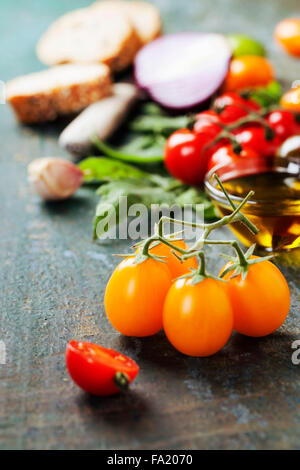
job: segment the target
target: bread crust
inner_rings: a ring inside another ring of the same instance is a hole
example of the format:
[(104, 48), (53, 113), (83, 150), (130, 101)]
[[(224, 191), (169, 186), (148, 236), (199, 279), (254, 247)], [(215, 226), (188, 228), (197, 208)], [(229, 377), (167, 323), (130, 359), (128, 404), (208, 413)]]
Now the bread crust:
[(64, 63), (89, 63), (96, 62), (103, 63), (109, 66), (112, 71), (119, 71), (125, 68), (132, 63), (135, 55), (141, 46), (141, 42), (131, 22), (128, 17), (114, 8), (107, 6), (101, 8), (93, 9), (89, 7), (73, 11), (61, 17), (51, 25), (41, 38), (37, 46), (37, 55), (42, 62), (48, 65), (54, 65)]
[(158, 37), (161, 33), (162, 29), (162, 25), (159, 10), (154, 5), (147, 2), (141, 1), (103, 0), (98, 0), (89, 7), (95, 9), (114, 8), (119, 11), (120, 11), (129, 18), (137, 34), (142, 45), (146, 44)]
[[(76, 71), (79, 67), (75, 65), (66, 65), (64, 66), (58, 66), (48, 70), (20, 77), (7, 83), (7, 100), (12, 106), (17, 117), (21, 122), (30, 124), (56, 120), (57, 116), (74, 113), (110, 94), (112, 90), (109, 69), (104, 66), (100, 67), (98, 76), (92, 75), (90, 79), (85, 79), (85, 81), (76, 80)], [(44, 82), (49, 74), (49, 71), (53, 76), (53, 70), (57, 71), (57, 79), (55, 84), (52, 76), (49, 80), (49, 86), (41, 90), (26, 92), (26, 85), (32, 78), (35, 82), (40, 78)], [(68, 84), (64, 83), (60, 83), (60, 77), (68, 67), (74, 68), (74, 81)], [(24, 83), (24, 92), (22, 92), (22, 79)], [(80, 70), (83, 67), (79, 66)]]

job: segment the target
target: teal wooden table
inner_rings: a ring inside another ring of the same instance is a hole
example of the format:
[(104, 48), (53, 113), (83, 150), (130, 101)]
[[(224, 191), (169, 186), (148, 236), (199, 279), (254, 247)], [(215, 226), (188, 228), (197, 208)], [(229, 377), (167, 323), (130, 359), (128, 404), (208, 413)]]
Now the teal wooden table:
[[(300, 366), (293, 365), (291, 359), (293, 341), (300, 338), (299, 318), (300, 296), (300, 253), (282, 256), (278, 262), (289, 282), (293, 297), (291, 313), (283, 328), (269, 337), (255, 341), (235, 334), (226, 348), (212, 358), (198, 359), (181, 356), (168, 344), (163, 334), (143, 340), (124, 338), (115, 332), (104, 315), (103, 294), (110, 273), (117, 260), (111, 254), (128, 250), (125, 242), (97, 245), (92, 243), (90, 227), (97, 198), (87, 189), (83, 189), (71, 200), (57, 204), (44, 204), (31, 192), (26, 179), (26, 165), (36, 157), (64, 155), (57, 142), (60, 125), (54, 124), (41, 127), (22, 127), (17, 124), (9, 107), (0, 104), (0, 211), (0, 341), (4, 341), (7, 354), (7, 365), (0, 365), (0, 449), (179, 449), (225, 449), (300, 448)], [(240, 31), (254, 35), (266, 44), (278, 75), (289, 84), (300, 77), (300, 62), (281, 53), (272, 41), (272, 30), (278, 19), (299, 14), (298, 0), (214, 0), (156, 0), (163, 17), (166, 31), (195, 30), (227, 32)], [(41, 1), (37, 0), (2, 0), (0, 17), (0, 80), (41, 69), (33, 49), (40, 35), (52, 20), (69, 9), (84, 6), (87, 2), (80, 0)], [(69, 381), (64, 362), (65, 345), (72, 338), (94, 341), (129, 354), (139, 362), (142, 371), (128, 394), (106, 399), (95, 399), (84, 394)]]

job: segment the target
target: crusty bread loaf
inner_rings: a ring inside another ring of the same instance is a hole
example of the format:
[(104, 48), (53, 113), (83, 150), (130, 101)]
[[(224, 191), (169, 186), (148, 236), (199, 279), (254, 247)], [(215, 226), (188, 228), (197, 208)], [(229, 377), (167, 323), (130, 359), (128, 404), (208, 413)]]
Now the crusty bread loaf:
[(160, 35), (162, 27), (160, 14), (157, 8), (153, 5), (147, 2), (139, 1), (105, 0), (107, 1), (98, 1), (92, 4), (90, 8), (99, 9), (110, 8), (114, 8), (128, 17), (132, 23), (139, 37), (142, 44), (146, 44)]
[(107, 64), (114, 71), (118, 71), (124, 69), (132, 62), (135, 55), (141, 45), (139, 38), (135, 30), (127, 16), (117, 10), (106, 5), (104, 7), (95, 9), (85, 8), (73, 11), (63, 16), (53, 23), (39, 41), (37, 48), (37, 54), (41, 61), (48, 65), (52, 65), (64, 63), (88, 63), (97, 62)]
[(106, 65), (100, 64), (80, 65), (72, 64), (58, 66), (39, 72), (19, 77), (8, 82), (6, 88), (6, 98), (13, 108), (19, 120), (25, 123), (35, 123), (55, 120), (57, 116), (77, 112), (94, 102), (111, 93), (111, 82), (109, 69)]

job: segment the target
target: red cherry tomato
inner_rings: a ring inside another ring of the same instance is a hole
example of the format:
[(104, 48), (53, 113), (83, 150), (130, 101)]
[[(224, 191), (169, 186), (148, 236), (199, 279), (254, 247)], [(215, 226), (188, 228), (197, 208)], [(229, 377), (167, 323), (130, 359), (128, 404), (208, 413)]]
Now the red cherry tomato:
[(66, 363), (69, 374), (75, 383), (82, 389), (90, 394), (107, 396), (118, 393), (123, 385), (125, 387), (135, 379), (139, 371), (139, 367), (133, 360), (122, 354), (114, 350), (105, 348), (95, 344), (83, 342), (79, 342), (71, 340), (66, 349)]
[(213, 104), (213, 108), (218, 111), (220, 120), (225, 124), (229, 124), (234, 122), (243, 117), (247, 116), (250, 111), (257, 111), (261, 108), (255, 101), (249, 100), (244, 99), (236, 93), (232, 92), (228, 92), (223, 94), (216, 99)]
[(271, 156), (275, 154), (277, 150), (281, 143), (281, 141), (278, 136), (273, 137), (273, 139), (269, 140), (266, 139), (266, 133), (264, 128), (260, 127), (249, 126), (242, 129), (238, 129), (232, 132), (236, 135), (235, 136), (237, 141), (241, 144), (244, 149), (250, 149), (255, 151), (261, 156)]
[[(209, 111), (197, 116), (197, 120), (194, 126), (193, 132), (198, 136), (198, 141), (207, 146), (208, 144), (213, 142), (219, 135), (223, 130), (220, 119), (218, 115), (213, 116), (213, 112)], [(225, 140), (223, 138), (223, 143)]]
[(173, 133), (166, 142), (164, 161), (167, 169), (171, 175), (185, 183), (193, 185), (199, 184), (203, 181), (206, 170), (207, 163), (210, 153), (205, 152), (205, 147), (211, 139), (205, 134), (199, 136), (188, 129), (182, 129)]
[(213, 110), (211, 109), (207, 109), (209, 110), (202, 111), (196, 114), (196, 121), (199, 120), (204, 119), (218, 123), (220, 122), (219, 114)]
[(196, 115), (196, 121), (193, 129), (196, 134), (204, 136), (210, 139), (214, 139), (222, 130), (220, 117), (215, 111), (209, 110), (200, 113)]
[(197, 135), (201, 141), (205, 142), (206, 149), (204, 149), (205, 161), (208, 161), (210, 157), (216, 150), (225, 145), (229, 143), (228, 138), (223, 138), (214, 144), (213, 141), (219, 136), (223, 129), (223, 124), (225, 124), (221, 120), (219, 115), (215, 111), (209, 110), (198, 114), (196, 117), (197, 120), (194, 126), (194, 131)]
[(296, 122), (295, 115), (291, 111), (285, 110), (276, 110), (271, 112), (270, 112), (266, 119), (269, 125), (275, 132), (278, 137), (282, 140), (284, 140), (293, 135), (300, 133), (300, 123)]
[(224, 165), (232, 163), (238, 163), (240, 158), (255, 158), (259, 156), (257, 152), (249, 148), (247, 149), (242, 149), (241, 153), (238, 156), (233, 150), (233, 145), (228, 145), (222, 147), (215, 152), (210, 158), (207, 167), (207, 171), (209, 171), (213, 168), (218, 165), (224, 164)]
[(257, 111), (260, 109), (260, 105), (258, 103), (251, 99), (246, 99), (241, 97), (238, 93), (232, 92), (226, 92), (221, 95), (215, 99), (213, 104), (213, 108), (219, 110), (229, 105), (239, 105), (247, 110), (251, 111), (252, 110)]

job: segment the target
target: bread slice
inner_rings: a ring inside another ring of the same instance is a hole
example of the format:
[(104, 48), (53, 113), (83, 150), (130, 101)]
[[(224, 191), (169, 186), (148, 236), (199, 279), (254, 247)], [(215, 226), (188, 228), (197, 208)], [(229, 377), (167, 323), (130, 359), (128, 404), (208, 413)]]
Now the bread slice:
[(107, 0), (109, 1), (98, 1), (92, 4), (90, 8), (99, 8), (101, 9), (109, 7), (113, 7), (128, 17), (137, 33), (142, 44), (146, 44), (160, 35), (162, 28), (161, 20), (159, 10), (153, 5), (147, 2), (137, 1)]
[(89, 105), (110, 94), (112, 90), (111, 86), (110, 71), (106, 65), (101, 64), (79, 65), (71, 64), (58, 66), (39, 72), (19, 77), (8, 82), (6, 86), (6, 98), (13, 108), (19, 120), (25, 123), (36, 123), (54, 120), (60, 115), (77, 112)]
[(122, 70), (132, 63), (134, 57), (141, 45), (139, 38), (127, 16), (115, 9), (106, 6), (98, 9), (85, 8), (73, 11), (63, 16), (53, 23), (40, 40), (37, 46), (37, 54), (41, 61), (49, 65), (54, 65), (64, 63), (88, 63), (97, 62), (107, 64), (114, 71)]

